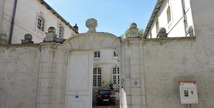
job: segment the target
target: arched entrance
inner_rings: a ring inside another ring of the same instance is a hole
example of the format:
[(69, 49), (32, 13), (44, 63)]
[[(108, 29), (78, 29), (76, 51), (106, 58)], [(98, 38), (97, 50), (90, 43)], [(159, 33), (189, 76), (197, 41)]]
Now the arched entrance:
[[(103, 70), (102, 73), (102, 79), (100, 83), (108, 85), (110, 83), (112, 83), (113, 77), (112, 79), (112, 74), (111, 70), (115, 67), (118, 66), (119, 68), (119, 56), (118, 59), (114, 58), (114, 51), (115, 51), (119, 54), (120, 45), (120, 41), (119, 38), (113, 35), (108, 33), (98, 32), (94, 32), (92, 33), (87, 33), (79, 34), (72, 38), (70, 38), (66, 40), (61, 48), (63, 49), (67, 52), (65, 72), (66, 76), (65, 95), (65, 108), (92, 108), (92, 106), (93, 88), (97, 88), (95, 83), (93, 83), (93, 80), (95, 80), (93, 76), (93, 68), (99, 67)], [(96, 51), (101, 51), (99, 56), (94, 55)], [(109, 59), (111, 57), (112, 61)], [(116, 62), (111, 62), (113, 61), (118, 61)]]

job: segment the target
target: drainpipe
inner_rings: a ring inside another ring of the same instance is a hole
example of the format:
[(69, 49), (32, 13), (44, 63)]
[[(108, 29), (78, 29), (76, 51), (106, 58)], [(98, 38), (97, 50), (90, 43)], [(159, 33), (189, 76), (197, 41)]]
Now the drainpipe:
[(185, 36), (187, 36), (187, 34), (186, 30), (188, 25), (187, 22), (187, 18), (185, 10), (185, 1), (183, 0), (181, 0), (182, 4), (183, 18), (184, 18), (183, 22), (184, 20), (184, 26)]
[(11, 24), (10, 28), (10, 32), (8, 44), (11, 44), (12, 40), (13, 32), (14, 26), (15, 14), (16, 14), (17, 2), (19, 0), (15, 0), (14, 3), (13, 11), (12, 16)]

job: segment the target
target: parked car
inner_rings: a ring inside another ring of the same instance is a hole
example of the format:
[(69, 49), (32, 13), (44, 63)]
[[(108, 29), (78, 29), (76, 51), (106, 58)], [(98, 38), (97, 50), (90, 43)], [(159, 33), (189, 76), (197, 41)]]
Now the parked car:
[(115, 99), (116, 101), (115, 94), (112, 90), (108, 89), (99, 89), (96, 96), (97, 100), (97, 105), (107, 104), (114, 105), (115, 105)]

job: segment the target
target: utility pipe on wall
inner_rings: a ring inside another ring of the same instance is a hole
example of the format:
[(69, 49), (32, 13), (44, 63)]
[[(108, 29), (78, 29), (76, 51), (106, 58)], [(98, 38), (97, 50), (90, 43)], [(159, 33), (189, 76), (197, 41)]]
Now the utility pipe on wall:
[(8, 44), (11, 44), (12, 43), (12, 39), (14, 26), (15, 14), (16, 14), (17, 2), (19, 0), (14, 0), (14, 5), (13, 10), (11, 23), (10, 30), (9, 39)]

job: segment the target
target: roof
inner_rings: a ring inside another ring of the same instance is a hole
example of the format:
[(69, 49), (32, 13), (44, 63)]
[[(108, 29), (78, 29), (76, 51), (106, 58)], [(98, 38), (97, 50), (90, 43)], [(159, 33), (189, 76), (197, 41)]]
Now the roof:
[(143, 37), (146, 38), (148, 37), (146, 37), (150, 31), (152, 25), (156, 17), (159, 10), (162, 5), (164, 0), (158, 0), (153, 11), (149, 21), (145, 30)]
[(41, 3), (42, 4), (45, 6), (47, 6), (45, 7), (49, 10), (58, 18), (68, 26), (76, 33), (78, 34), (78, 31), (75, 31), (73, 27), (71, 26), (69, 22), (68, 22), (59, 14), (49, 5), (43, 0), (39, 0)]

